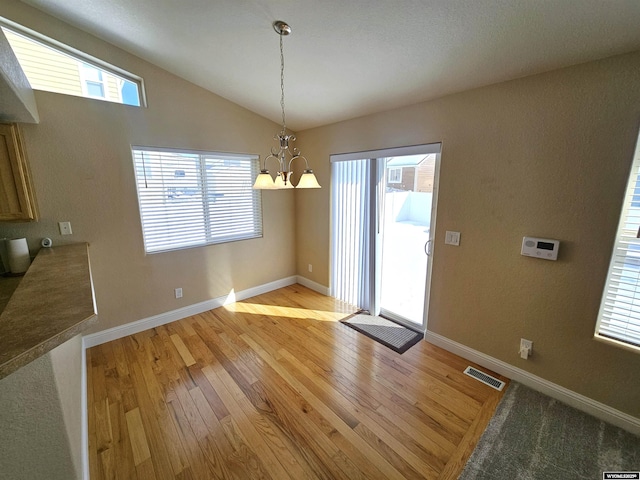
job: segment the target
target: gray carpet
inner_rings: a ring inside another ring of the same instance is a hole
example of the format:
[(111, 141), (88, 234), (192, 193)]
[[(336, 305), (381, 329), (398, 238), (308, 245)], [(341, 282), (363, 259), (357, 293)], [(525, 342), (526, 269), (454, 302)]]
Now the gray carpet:
[(343, 323), (356, 330), (399, 353), (403, 353), (409, 348), (414, 345), (423, 338), (423, 334), (416, 332), (379, 316), (372, 316), (368, 314), (357, 314), (342, 321)]
[(511, 382), (493, 417), (459, 478), (465, 480), (488, 480), (601, 479), (604, 471), (640, 471), (640, 438), (530, 389), (516, 382)]

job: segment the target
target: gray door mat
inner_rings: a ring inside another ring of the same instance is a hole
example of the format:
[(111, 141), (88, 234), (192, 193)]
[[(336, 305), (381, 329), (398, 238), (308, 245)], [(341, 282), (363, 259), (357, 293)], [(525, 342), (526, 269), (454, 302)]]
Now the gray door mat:
[(386, 319), (378, 316), (372, 316), (365, 313), (361, 313), (348, 318), (341, 322), (387, 347), (401, 354), (417, 343), (423, 338), (423, 334), (410, 329)]

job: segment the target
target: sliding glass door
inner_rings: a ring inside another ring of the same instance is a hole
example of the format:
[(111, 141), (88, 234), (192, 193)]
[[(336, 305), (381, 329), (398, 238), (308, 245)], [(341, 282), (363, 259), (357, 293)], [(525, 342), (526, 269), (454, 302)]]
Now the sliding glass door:
[(376, 315), (380, 315), (416, 329), (424, 329), (426, 322), (426, 296), (429, 287), (430, 261), (430, 241), (435, 219), (435, 199), (440, 144), (399, 149), (332, 156), (332, 295)]
[(381, 244), (380, 308), (381, 315), (413, 326), (422, 327), (424, 322), (424, 315), (428, 262), (428, 253), (433, 201), (433, 185), (435, 174), (435, 154), (428, 155), (399, 156), (386, 159), (384, 163), (384, 172), (385, 186), (383, 195), (379, 199), (383, 213), (383, 219), (380, 238)]

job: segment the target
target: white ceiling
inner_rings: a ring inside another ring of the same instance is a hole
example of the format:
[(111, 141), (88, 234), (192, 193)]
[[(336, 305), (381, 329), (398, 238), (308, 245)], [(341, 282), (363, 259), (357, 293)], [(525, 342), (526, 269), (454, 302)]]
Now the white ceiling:
[(271, 25), (274, 20), (284, 20), (292, 26), (293, 34), (284, 38), (287, 125), (297, 131), (443, 96), (451, 93), (640, 49), (640, 0), (177, 0), (22, 0), (28, 4), (91, 33), (188, 80), (272, 120), (280, 122), (280, 89), (279, 40)]

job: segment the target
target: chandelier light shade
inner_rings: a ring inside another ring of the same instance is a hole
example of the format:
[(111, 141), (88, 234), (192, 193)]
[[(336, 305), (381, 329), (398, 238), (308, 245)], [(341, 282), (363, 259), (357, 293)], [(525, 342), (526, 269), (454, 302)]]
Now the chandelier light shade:
[(274, 189), (285, 189), (294, 188), (294, 187), (290, 180), (291, 172), (278, 172), (274, 182)]
[[(257, 177), (253, 186), (254, 189), (289, 189), (294, 187), (291, 181), (292, 172), (291, 167), (292, 162), (300, 157), (305, 163), (305, 169), (296, 188), (321, 188), (313, 172), (309, 167), (307, 159), (301, 155), (300, 151), (291, 145), (296, 139), (295, 135), (287, 134), (286, 127), (285, 104), (283, 37), (289, 35), (292, 31), (290, 26), (281, 21), (275, 21), (273, 26), (280, 39), (281, 81), (282, 130), (273, 138), (278, 141), (278, 148), (272, 148), (270, 154), (265, 158), (261, 172)], [(278, 163), (278, 170), (274, 181), (266, 167), (267, 162), (274, 158)]]
[(297, 186), (297, 188), (321, 188), (321, 187), (316, 178), (312, 170), (307, 168), (303, 173)]
[(273, 189), (277, 188), (274, 183), (273, 179), (267, 170), (261, 170), (261, 172), (256, 178), (253, 188), (256, 189)]

